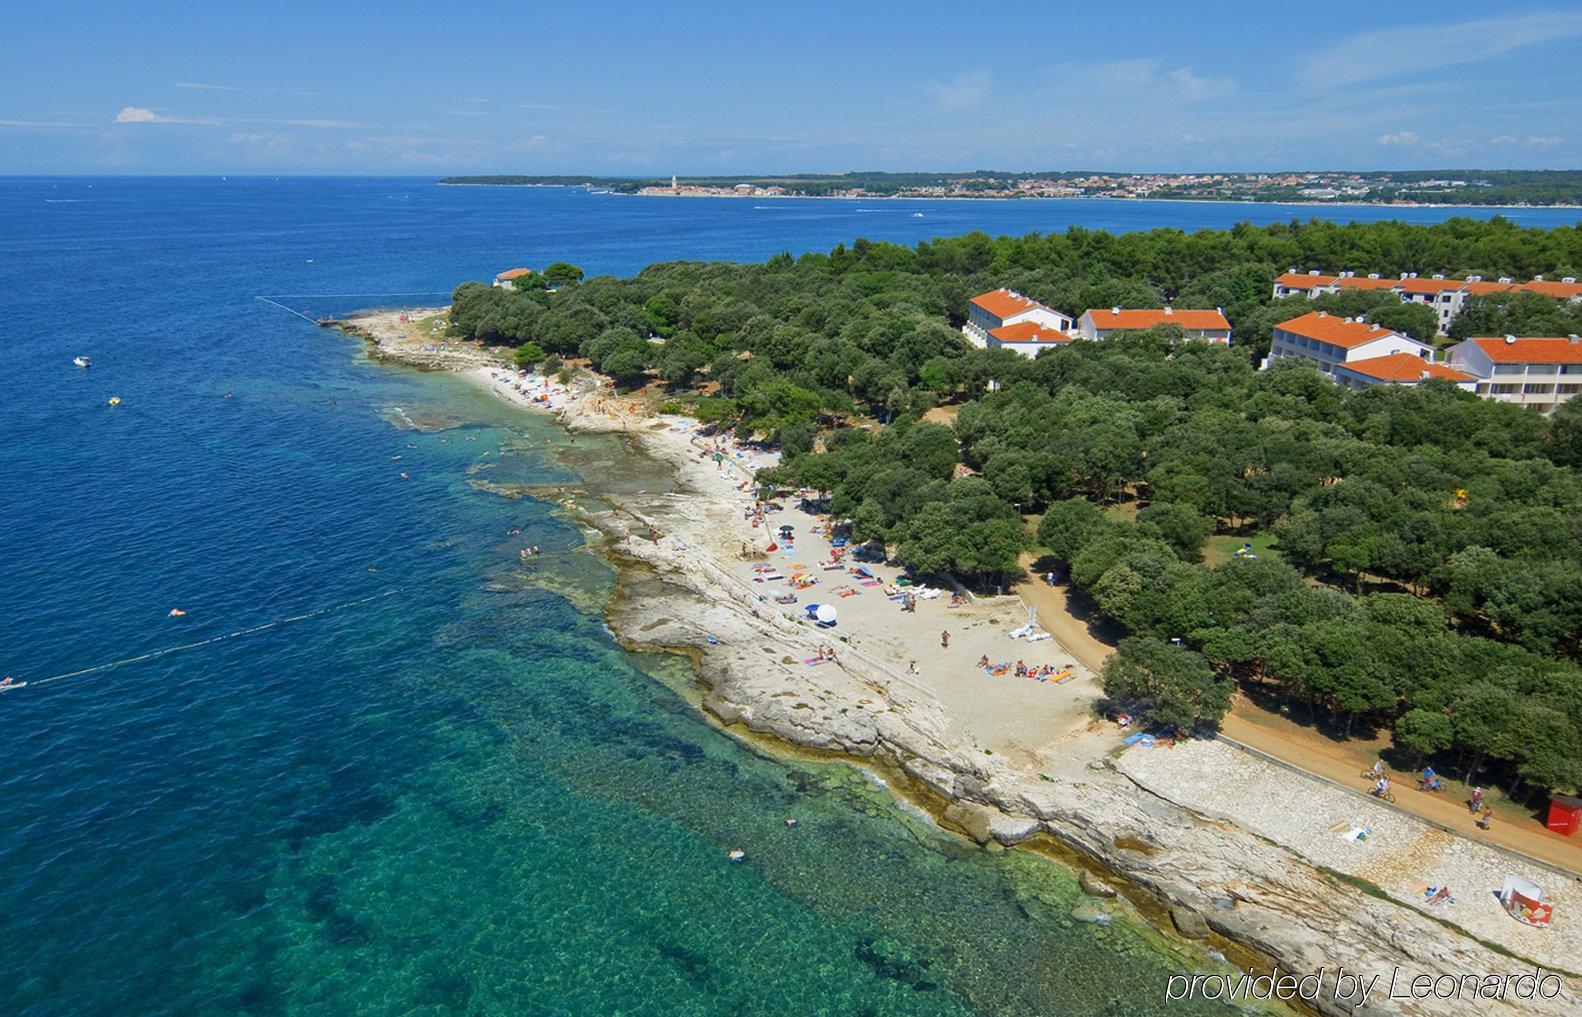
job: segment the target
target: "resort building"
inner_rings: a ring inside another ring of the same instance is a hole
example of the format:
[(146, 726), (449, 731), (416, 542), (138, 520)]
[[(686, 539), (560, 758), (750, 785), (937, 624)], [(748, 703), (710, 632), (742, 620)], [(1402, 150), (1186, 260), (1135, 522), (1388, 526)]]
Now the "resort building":
[(497, 274), (494, 279), (493, 286), (505, 289), (514, 289), (515, 280), (529, 276), (533, 274), (531, 269), (523, 268), (514, 268)]
[(1035, 358), (1042, 350), (1073, 342), (1077, 337), (1070, 333), (1046, 328), (1034, 321), (1023, 321), (989, 331), (986, 346), (990, 349), (1009, 349), (1028, 358)]
[(1475, 392), (1488, 398), (1525, 406), (1546, 414), (1582, 390), (1582, 338), (1572, 335), (1562, 338), (1551, 337), (1521, 338), (1510, 336), (1499, 338), (1473, 338), (1450, 347), (1449, 356), (1452, 367), (1476, 377)]
[(1077, 333), (1085, 339), (1102, 340), (1116, 332), (1143, 330), (1172, 323), (1184, 329), (1188, 337), (1229, 344), (1231, 340), (1230, 324), (1221, 310), (1179, 310), (1169, 307), (1154, 309), (1125, 309), (1114, 307), (1108, 309), (1091, 309), (1084, 312), (1078, 320)]
[[(1282, 358), (1299, 357), (1312, 361), (1325, 374), (1335, 377), (1337, 367), (1389, 357), (1396, 354), (1407, 354), (1427, 364), (1431, 359), (1432, 350), (1428, 345), (1398, 333), (1372, 325), (1360, 319), (1337, 317), (1319, 310), (1278, 324), (1273, 328), (1271, 350), (1264, 367)], [(1384, 370), (1382, 366), (1374, 365), (1375, 369)], [(1399, 368), (1390, 368), (1396, 374)]]
[(1403, 273), (1396, 279), (1382, 278), (1376, 273), (1361, 277), (1352, 272), (1329, 275), (1313, 270), (1301, 274), (1294, 269), (1274, 279), (1273, 294), (1276, 299), (1300, 294), (1312, 298), (1352, 290), (1391, 289), (1402, 303), (1418, 303), (1432, 308), (1436, 313), (1438, 334), (1446, 335), (1453, 319), (1463, 308), (1467, 298), (1494, 292), (1521, 291), (1537, 293), (1564, 301), (1582, 302), (1582, 286), (1575, 277), (1566, 277), (1559, 281), (1549, 281), (1540, 276), (1522, 284), (1507, 276), (1492, 283), (1475, 274), (1462, 280), (1438, 274), (1425, 278), (1415, 273)]
[(1332, 376), (1334, 381), (1342, 386), (1359, 389), (1380, 385), (1412, 386), (1431, 379), (1445, 380), (1468, 392), (1475, 391), (1476, 378), (1470, 374), (1453, 369), (1443, 364), (1426, 361), (1410, 353), (1394, 353), (1383, 356), (1355, 360), (1334, 365)]
[(1010, 325), (1030, 323), (1058, 332), (1070, 332), (1073, 324), (1069, 317), (1042, 304), (1011, 290), (1001, 288), (974, 297), (969, 301), (967, 321), (962, 330), (973, 344), (981, 348), (990, 347), (990, 333)]

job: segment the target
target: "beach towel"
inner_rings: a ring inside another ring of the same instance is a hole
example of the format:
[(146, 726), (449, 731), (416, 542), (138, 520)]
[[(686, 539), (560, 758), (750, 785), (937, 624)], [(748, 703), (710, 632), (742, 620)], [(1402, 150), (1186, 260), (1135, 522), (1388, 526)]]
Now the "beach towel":
[(1127, 737), (1123, 740), (1123, 744), (1130, 746), (1136, 745), (1146, 748), (1151, 748), (1155, 744), (1155, 740), (1152, 735), (1140, 732)]
[(859, 584), (866, 588), (877, 587), (883, 585), (878, 581), (872, 580)]
[(1062, 685), (1075, 679), (1078, 676), (1072, 672), (1061, 677), (1054, 679), (1054, 683), (1058, 685)]
[(1048, 640), (1052, 637), (1049, 633), (1036, 633), (1027, 637), (1027, 642), (1038, 642)]
[(852, 590), (838, 592), (837, 595), (843, 598), (860, 595), (860, 591)]

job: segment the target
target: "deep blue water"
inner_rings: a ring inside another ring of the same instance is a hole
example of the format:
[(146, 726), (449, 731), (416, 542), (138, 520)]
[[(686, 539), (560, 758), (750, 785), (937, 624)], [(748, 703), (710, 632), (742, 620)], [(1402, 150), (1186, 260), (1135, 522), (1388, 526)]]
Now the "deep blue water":
[[(992, 857), (939, 834), (849, 767), (765, 759), (712, 730), (673, 688), (685, 683), (676, 661), (636, 660), (611, 641), (596, 613), (612, 577), (541, 503), (490, 495), (469, 483), (574, 480), (553, 426), (502, 406), (456, 379), (371, 365), (357, 345), (253, 298), (264, 293), (314, 313), (436, 300), (458, 280), (560, 259), (619, 274), (668, 257), (748, 259), (818, 249), (861, 235), (907, 242), (942, 233), (1213, 225), (1311, 214), (1305, 209), (1095, 202), (658, 201), (539, 189), (444, 188), (415, 179), (154, 180), (0, 179), (0, 344), (0, 670), (36, 684), (0, 697), (0, 1014), (433, 1013), (1158, 1013), (1163, 973), (1194, 962), (1119, 920), (1104, 926), (1070, 918), (1079, 897), (1069, 872), (1020, 853)], [(583, 470), (644, 476), (615, 442), (578, 444)], [(551, 551), (538, 575), (523, 574), (515, 553), (526, 542)], [(176, 647), (186, 648), (55, 682), (50, 677)], [(1576, 215), (1528, 210), (1513, 219), (1550, 226)], [(748, 865), (722, 863), (733, 846), (749, 849)]]

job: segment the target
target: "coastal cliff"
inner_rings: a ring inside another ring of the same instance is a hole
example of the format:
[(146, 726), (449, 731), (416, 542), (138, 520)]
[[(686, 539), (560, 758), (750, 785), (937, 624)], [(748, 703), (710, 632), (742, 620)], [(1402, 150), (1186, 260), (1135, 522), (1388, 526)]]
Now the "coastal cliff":
[[(1393, 975), (1399, 993), (1410, 977), (1532, 973), (1533, 964), (1304, 862), (1292, 852), (1233, 824), (1204, 817), (1152, 794), (1102, 760), (1081, 761), (1055, 776), (1028, 773), (948, 739), (937, 703), (855, 649), (843, 648), (840, 668), (805, 669), (796, 658), (818, 641), (812, 630), (778, 613), (698, 550), (700, 517), (683, 498), (624, 499), (618, 512), (588, 512), (584, 518), (607, 535), (609, 555), (644, 568), (645, 580), (619, 589), (606, 611), (611, 630), (633, 647), (689, 650), (698, 661), (698, 679), (708, 690), (702, 705), (721, 722), (807, 748), (878, 761), (907, 775), (936, 805), (935, 814), (981, 843), (1008, 846), (1048, 837), (1104, 871), (1146, 890), (1165, 907), (1176, 930), (1193, 938), (1212, 932), (1255, 952), (1285, 973), (1326, 972), (1326, 984), (1314, 1004), (1324, 1014), (1448, 1014), (1465, 1012), (1466, 999), (1385, 997)], [(697, 487), (712, 471), (652, 432), (592, 415), (567, 420), (573, 430), (625, 430), (651, 453), (674, 463), (683, 487)], [(1556, 999), (1478, 1000), (1488, 1013), (1575, 1014), (1582, 983), (1573, 975), (1557, 975), (1565, 987)], [(1338, 971), (1361, 974), (1373, 989), (1367, 1001), (1333, 984)], [(795, 648), (790, 654), (765, 651), (769, 647)]]
[[(1264, 966), (1298, 976), (1322, 972), (1325, 982), (1310, 1005), (1324, 1014), (1450, 1015), (1475, 1005), (1482, 1013), (1577, 1014), (1582, 982), (1573, 971), (1554, 974), (1561, 993), (1553, 998), (1481, 999), (1395, 996), (1411, 978), (1532, 974), (1536, 962), (1395, 900), (1357, 880), (1347, 880), (1241, 825), (1175, 804), (1120, 771), (1107, 751), (1075, 753), (1059, 767), (1023, 767), (959, 738), (934, 695), (858, 645), (840, 643), (838, 666), (807, 668), (803, 663), (829, 637), (789, 617), (724, 565), (734, 553), (741, 507), (725, 496), (730, 486), (674, 428), (637, 413), (586, 377), (560, 416), (570, 431), (624, 433), (646, 453), (673, 466), (679, 491), (612, 496), (594, 489), (562, 504), (605, 537), (599, 550), (621, 566), (622, 579), (605, 612), (610, 629), (629, 647), (687, 652), (706, 691), (701, 706), (724, 725), (805, 748), (844, 756), (906, 778), (897, 791), (915, 796), (941, 821), (991, 848), (1047, 846), (1089, 871), (1089, 892), (1103, 893), (1106, 879), (1157, 902), (1152, 917), (1190, 938), (1219, 937), (1248, 951)], [(470, 344), (446, 350), (410, 341), (411, 329), (375, 316), (343, 329), (370, 340), (381, 360), (464, 371), (488, 386), (495, 354)]]

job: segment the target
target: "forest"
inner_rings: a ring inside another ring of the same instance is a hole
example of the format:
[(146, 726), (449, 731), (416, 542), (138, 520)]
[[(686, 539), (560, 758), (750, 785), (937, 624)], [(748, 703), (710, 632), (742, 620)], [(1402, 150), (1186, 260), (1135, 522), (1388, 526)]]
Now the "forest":
[[(764, 481), (830, 491), (833, 511), (903, 566), (989, 588), (1051, 563), (1126, 635), (1105, 673), (1106, 688), (1159, 723), (1187, 728), (1222, 716), (1236, 685), (1339, 732), (1388, 728), (1402, 753), (1497, 777), (1513, 792), (1578, 787), (1582, 772), (1582, 399), (1546, 417), (1439, 384), (1346, 391), (1299, 361), (1255, 371), (1272, 324), (1325, 302), (1270, 299), (1272, 277), (1294, 265), (1396, 273), (1575, 274), (1582, 263), (1582, 231), (1455, 219), (1439, 225), (1294, 223), (1187, 234), (1173, 229), (1117, 236), (1086, 230), (1013, 238), (972, 235), (905, 246), (859, 241), (826, 254), (778, 255), (761, 264), (666, 262), (628, 279), (601, 277), (518, 293), (467, 282), (456, 290), (451, 325), (460, 334), (518, 346), (518, 361), (556, 370), (563, 359), (584, 358), (623, 387), (654, 386), (673, 407), (781, 446), (784, 460)], [(1048, 350), (1035, 359), (968, 346), (959, 333), (970, 295), (1007, 285), (1073, 315), (1094, 306), (1225, 307), (1237, 337), (1233, 347), (1182, 341), (1169, 327)], [(1579, 308), (1530, 295), (1473, 298), (1462, 316), (1499, 334), (1582, 330)], [(1419, 310), (1392, 302), (1343, 310), (1383, 318)], [(1246, 541), (1257, 554), (1212, 553)]]

